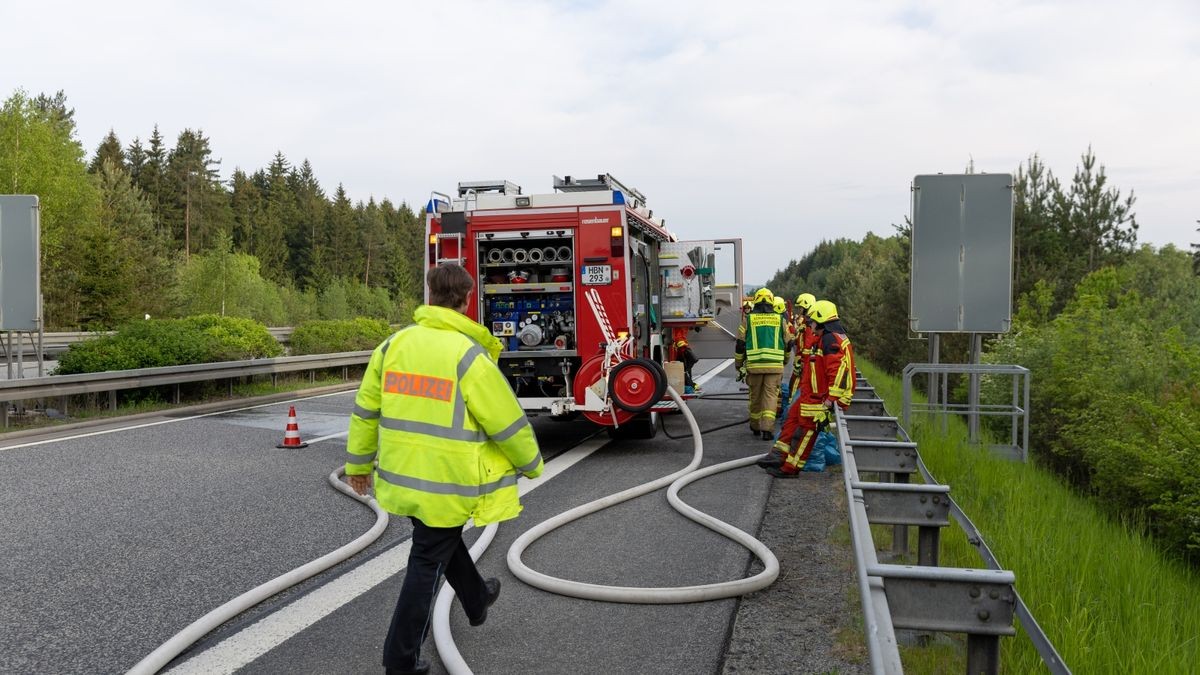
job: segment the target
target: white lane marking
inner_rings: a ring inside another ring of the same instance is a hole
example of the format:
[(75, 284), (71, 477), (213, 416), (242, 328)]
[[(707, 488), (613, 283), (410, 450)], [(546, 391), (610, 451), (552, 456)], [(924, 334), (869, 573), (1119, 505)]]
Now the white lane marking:
[(734, 359), (730, 358), (722, 361), (699, 377), (695, 379), (695, 384), (698, 386), (702, 385), (710, 380), (730, 365), (734, 363)]
[(150, 427), (171, 423), (179, 422), (278, 405), (287, 404), (294, 401), (314, 400), (321, 398), (353, 393), (353, 390), (342, 391), (292, 399), (228, 410), (224, 410), (179, 418), (174, 418), (141, 424), (125, 426), (45, 440), (0, 447), (0, 451), (31, 447), (45, 444), (68, 441), (82, 438)]
[[(289, 604), (170, 670), (174, 674), (185, 675), (230, 674), (271, 650), (324, 617), (390, 578), (405, 571), (412, 540), (407, 540), (362, 565)], [(532, 480), (521, 479), (518, 483), (519, 494), (523, 496), (558, 476), (609, 442), (607, 437), (590, 439), (547, 463), (542, 475)], [(469, 522), (464, 530), (473, 527)]]

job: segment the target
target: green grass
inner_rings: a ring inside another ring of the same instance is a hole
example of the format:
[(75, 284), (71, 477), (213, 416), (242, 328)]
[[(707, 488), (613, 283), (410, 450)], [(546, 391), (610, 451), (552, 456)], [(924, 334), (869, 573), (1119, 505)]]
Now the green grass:
[[(1068, 666), (1076, 673), (1200, 673), (1200, 574), (1166, 556), (1135, 527), (1114, 522), (1092, 503), (1034, 464), (1002, 460), (968, 442), (965, 425), (953, 418), (945, 434), (940, 424), (926, 425), (916, 420), (910, 432), (925, 463), (974, 523), (1002, 566), (1015, 573), (1017, 590)], [(1015, 639), (1002, 639), (1001, 663), (1005, 673), (1044, 672), (1040, 657), (1021, 630)], [(948, 567), (983, 567), (982, 559), (953, 523), (941, 537), (941, 565)], [(891, 411), (901, 410), (901, 382), (860, 359), (858, 366)], [(905, 664), (909, 672), (945, 672), (920, 665), (923, 650), (908, 649)]]

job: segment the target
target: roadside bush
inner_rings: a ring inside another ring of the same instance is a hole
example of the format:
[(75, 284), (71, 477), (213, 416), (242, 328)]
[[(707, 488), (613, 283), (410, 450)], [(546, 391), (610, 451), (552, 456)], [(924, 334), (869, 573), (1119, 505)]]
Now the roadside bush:
[(1200, 480), (1193, 468), (1200, 462), (1200, 300), (1200, 279), (1192, 275), (1186, 255), (1169, 247), (1157, 253), (1143, 249), (1122, 267), (1100, 269), (1081, 280), (1063, 313), (1047, 321), (1043, 313), (1028, 311), (1036, 302), (1024, 298), (1013, 333), (993, 343), (988, 361), (1022, 364), (1031, 370), (1031, 443), (1037, 459), (1062, 474), (1116, 518), (1142, 523), (1167, 549), (1191, 562), (1200, 562)]
[(56, 374), (72, 374), (271, 357), (280, 355), (283, 349), (263, 326), (249, 319), (201, 315), (177, 319), (135, 321), (120, 326), (116, 334), (74, 344), (60, 357)]
[(390, 326), (383, 320), (359, 317), (351, 320), (321, 320), (305, 322), (295, 328), (290, 341), (291, 353), (296, 355), (334, 353), (352, 351), (372, 350), (392, 333)]

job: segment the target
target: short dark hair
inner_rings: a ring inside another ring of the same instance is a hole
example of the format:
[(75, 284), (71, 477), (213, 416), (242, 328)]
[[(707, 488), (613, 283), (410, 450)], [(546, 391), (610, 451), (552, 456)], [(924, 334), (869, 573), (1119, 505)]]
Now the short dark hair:
[(468, 294), (474, 286), (474, 281), (468, 271), (458, 264), (445, 264), (430, 269), (427, 273), (426, 280), (430, 293), (430, 304), (438, 306), (456, 309), (464, 304)]

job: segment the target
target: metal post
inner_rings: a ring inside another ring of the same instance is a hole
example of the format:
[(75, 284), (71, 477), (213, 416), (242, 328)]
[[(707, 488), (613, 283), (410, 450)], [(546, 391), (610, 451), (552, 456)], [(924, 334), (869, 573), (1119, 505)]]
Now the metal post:
[[(980, 396), (980, 375), (976, 373), (969, 373), (969, 379), (968, 424), (970, 441), (974, 443), (979, 441), (980, 418), (979, 414)], [(969, 365), (977, 365), (981, 362), (982, 340), (982, 335), (972, 332)]]
[(117, 394), (116, 390), (110, 390), (109, 393), (109, 409), (115, 413), (117, 409)]
[(180, 384), (176, 383), (174, 386), (174, 402), (177, 406), (180, 402)]
[(918, 565), (925, 566), (938, 566), (939, 562), (939, 551), (940, 527), (919, 527), (918, 532)]
[[(896, 555), (904, 555), (908, 553), (908, 538), (906, 525), (895, 525), (893, 528), (893, 541), (892, 552)], [(891, 482), (899, 484), (906, 484), (910, 482), (909, 474), (905, 473), (891, 473)]]
[[(940, 335), (936, 333), (932, 333), (929, 339), (929, 363), (934, 364), (939, 363), (940, 347)], [(928, 386), (927, 399), (931, 405), (935, 405), (938, 401), (938, 376), (934, 373), (930, 371)]]
[(987, 635), (967, 634), (967, 671), (969, 675), (997, 675), (999, 671), (999, 659), (1000, 653), (999, 636), (993, 635)]
[(5, 332), (4, 348), (7, 366), (7, 376), (9, 380), (13, 379), (12, 347), (12, 331)]

